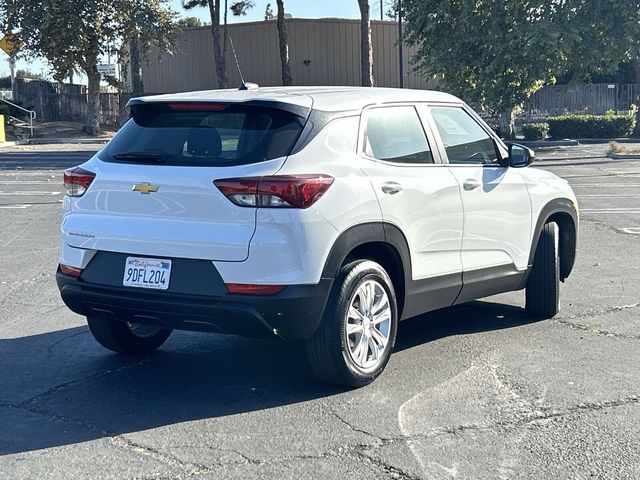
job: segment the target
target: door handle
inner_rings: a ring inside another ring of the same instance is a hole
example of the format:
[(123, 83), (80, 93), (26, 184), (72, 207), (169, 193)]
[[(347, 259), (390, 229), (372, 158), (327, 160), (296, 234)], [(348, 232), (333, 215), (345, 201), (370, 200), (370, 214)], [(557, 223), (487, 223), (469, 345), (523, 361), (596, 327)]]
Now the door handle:
[(393, 195), (401, 192), (402, 191), (402, 187), (399, 183), (395, 182), (387, 182), (381, 185), (383, 186), (381, 187), (382, 191), (386, 194)]
[(463, 187), (465, 191), (471, 191), (476, 189), (480, 187), (481, 185), (481, 181), (471, 178), (473, 179), (468, 179), (463, 182)]

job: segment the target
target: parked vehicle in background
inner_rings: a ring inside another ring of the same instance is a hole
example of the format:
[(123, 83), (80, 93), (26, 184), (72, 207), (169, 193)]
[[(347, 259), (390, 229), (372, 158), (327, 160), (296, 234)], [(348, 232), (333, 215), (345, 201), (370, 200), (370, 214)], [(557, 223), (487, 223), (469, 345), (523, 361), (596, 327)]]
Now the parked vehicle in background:
[(526, 311), (544, 319), (558, 313), (560, 283), (573, 271), (578, 231), (578, 206), (567, 182), (546, 171), (527, 168), (534, 159), (533, 151), (518, 145), (505, 145), (473, 111), (459, 99), (441, 92), (370, 88), (320, 87), (316, 88), (263, 88), (189, 93), (131, 99), (131, 119), (100, 153), (80, 166), (66, 171), (60, 261), (57, 280), (65, 304), (87, 318), (92, 335), (106, 348), (128, 354), (148, 354), (162, 344), (174, 329), (305, 340), (312, 369), (324, 381), (356, 387), (370, 383), (383, 371), (393, 350), (398, 322), (426, 312), (507, 291), (526, 289)]

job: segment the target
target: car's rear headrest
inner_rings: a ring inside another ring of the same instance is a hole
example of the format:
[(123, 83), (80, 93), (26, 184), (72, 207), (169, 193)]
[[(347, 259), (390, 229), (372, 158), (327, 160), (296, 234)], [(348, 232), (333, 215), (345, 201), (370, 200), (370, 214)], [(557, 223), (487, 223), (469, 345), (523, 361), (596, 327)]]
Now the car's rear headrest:
[(189, 154), (196, 156), (203, 156), (216, 157), (221, 155), (222, 149), (222, 143), (221, 138), (217, 130), (210, 127), (197, 127), (192, 129), (187, 140), (187, 150)]

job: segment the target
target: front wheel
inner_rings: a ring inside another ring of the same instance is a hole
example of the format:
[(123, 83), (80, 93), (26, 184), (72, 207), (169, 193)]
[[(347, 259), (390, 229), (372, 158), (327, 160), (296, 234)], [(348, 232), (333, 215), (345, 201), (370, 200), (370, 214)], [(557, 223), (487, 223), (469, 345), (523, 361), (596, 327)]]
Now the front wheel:
[(390, 278), (382, 266), (373, 261), (361, 260), (344, 266), (337, 278), (322, 321), (313, 338), (307, 342), (307, 352), (313, 370), (317, 377), (326, 382), (351, 387), (360, 387), (371, 383), (386, 367), (395, 343), (398, 319), (397, 305), (394, 288)]
[(535, 253), (533, 265), (526, 286), (526, 312), (538, 318), (551, 318), (559, 312), (559, 278), (560, 274), (558, 225), (554, 222), (550, 222), (545, 224), (541, 233)]
[(95, 317), (87, 317), (88, 326), (93, 336), (102, 346), (115, 352), (133, 355), (145, 355), (149, 354), (162, 345), (168, 338), (173, 330), (158, 327), (126, 322), (107, 320)]

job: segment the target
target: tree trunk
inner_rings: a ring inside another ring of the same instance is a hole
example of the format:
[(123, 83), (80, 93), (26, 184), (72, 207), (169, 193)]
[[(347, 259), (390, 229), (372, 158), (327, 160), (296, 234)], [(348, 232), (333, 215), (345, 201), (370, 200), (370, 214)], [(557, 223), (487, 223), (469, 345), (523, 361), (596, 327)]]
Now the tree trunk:
[(100, 131), (100, 75), (97, 69), (97, 58), (92, 59), (88, 58), (89, 62), (85, 65), (84, 69), (87, 76), (88, 84), (88, 106), (87, 117), (84, 128), (85, 132), (90, 135), (98, 135)]
[(129, 46), (129, 55), (131, 71), (132, 93), (134, 97), (143, 95), (144, 89), (142, 73), (141, 51), (139, 38), (137, 35), (131, 39)]
[(361, 63), (362, 85), (370, 87), (374, 85), (373, 72), (373, 55), (371, 43), (371, 29), (369, 5), (368, 0), (358, 0), (361, 16), (360, 26), (361, 34)]
[(516, 133), (515, 124), (515, 120), (514, 109), (512, 108), (507, 110), (500, 114), (499, 121), (500, 134), (503, 138), (510, 139), (515, 138)]
[(226, 77), (226, 69), (227, 49), (229, 41), (228, 38), (228, 0), (225, 0), (224, 7), (224, 28), (223, 41), (222, 56), (222, 60), (224, 69), (225, 83), (225, 87), (228, 83), (228, 79)]
[(222, 48), (220, 34), (220, 0), (208, 0), (208, 4), (211, 16), (212, 30), (213, 49), (216, 71), (216, 75), (218, 84), (218, 88), (226, 88), (227, 84), (225, 58), (224, 59)]
[(279, 42), (279, 48), (281, 65), (282, 83), (285, 86), (289, 86), (293, 84), (289, 63), (288, 34), (287, 27), (284, 16), (285, 14), (283, 0), (276, 0), (277, 6), (277, 23)]

